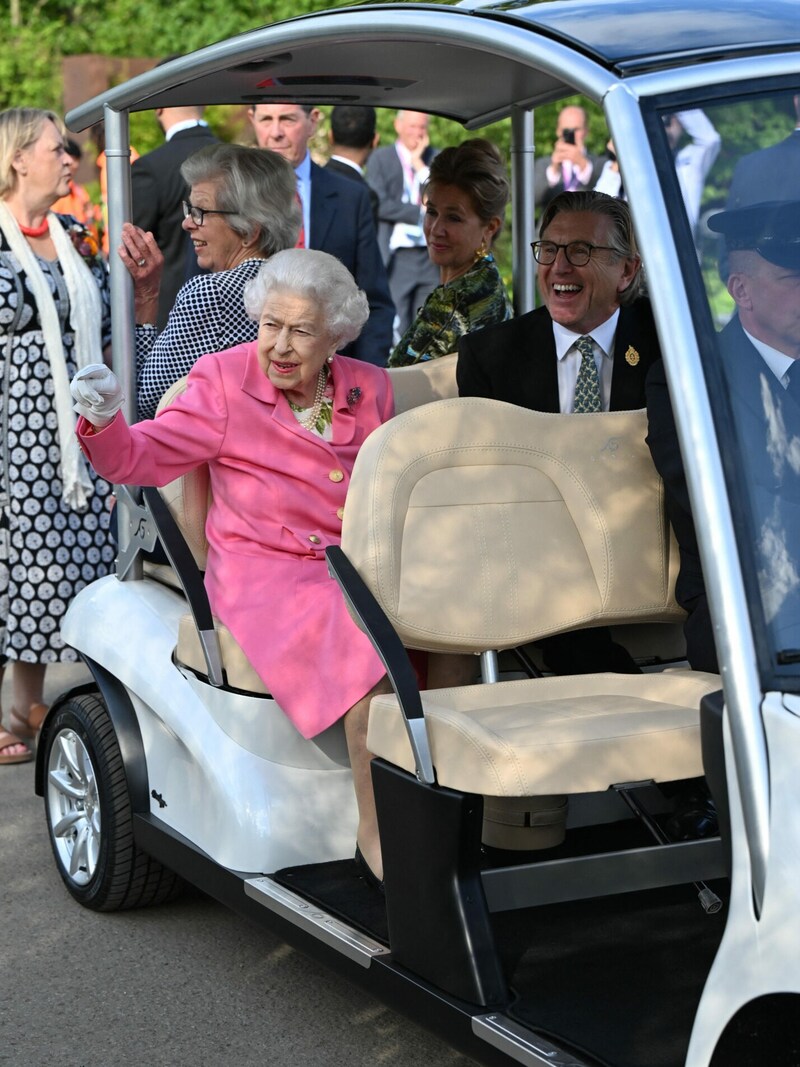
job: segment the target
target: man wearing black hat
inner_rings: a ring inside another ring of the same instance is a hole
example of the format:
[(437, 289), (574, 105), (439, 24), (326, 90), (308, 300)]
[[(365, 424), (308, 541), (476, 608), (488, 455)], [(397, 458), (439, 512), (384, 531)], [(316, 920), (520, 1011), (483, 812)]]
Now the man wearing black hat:
[[(772, 570), (782, 564), (779, 548), (791, 530), (792, 540), (800, 543), (800, 473), (790, 464), (790, 447), (800, 448), (800, 303), (800, 201), (774, 201), (716, 213), (708, 219), (709, 228), (724, 236), (727, 255), (727, 287), (738, 309), (719, 337), (720, 351), (740, 441), (747, 443), (742, 456), (753, 495), (753, 512), (761, 525), (757, 546), (766, 548), (759, 561), (763, 589), (780, 590), (782, 578)], [(695, 531), (663, 366), (660, 362), (648, 374), (646, 393), (649, 426), (648, 445), (665, 484), (668, 513), (679, 544), (681, 561), (676, 597), (689, 614), (686, 625), (687, 655), (692, 668), (717, 671), (717, 661)], [(796, 544), (790, 545), (790, 559), (797, 556)], [(789, 610), (785, 596), (779, 607)]]

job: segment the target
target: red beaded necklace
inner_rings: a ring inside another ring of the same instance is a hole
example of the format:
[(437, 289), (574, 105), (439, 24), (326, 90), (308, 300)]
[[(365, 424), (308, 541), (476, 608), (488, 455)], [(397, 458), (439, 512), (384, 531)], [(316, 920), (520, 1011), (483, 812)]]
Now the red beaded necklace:
[(44, 236), (49, 230), (49, 218), (46, 216), (42, 224), (37, 227), (26, 227), (20, 223), (19, 226), (21, 233), (28, 238), (39, 238)]

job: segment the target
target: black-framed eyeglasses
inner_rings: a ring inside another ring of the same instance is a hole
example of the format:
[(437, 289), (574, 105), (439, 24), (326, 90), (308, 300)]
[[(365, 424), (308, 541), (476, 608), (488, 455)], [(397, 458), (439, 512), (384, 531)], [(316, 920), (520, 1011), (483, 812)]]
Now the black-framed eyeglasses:
[(212, 209), (204, 209), (191, 204), (187, 201), (183, 199), (182, 204), (184, 218), (191, 218), (193, 223), (199, 227), (203, 226), (205, 216), (210, 214), (225, 215), (230, 215), (237, 214), (237, 212)]
[(559, 250), (563, 249), (566, 259), (571, 265), (580, 267), (586, 265), (596, 251), (608, 251), (618, 254), (617, 250), (609, 246), (599, 246), (583, 241), (573, 241), (566, 244), (558, 244), (552, 241), (540, 240), (531, 243), (531, 247), (535, 260), (542, 265), (550, 265), (555, 262)]

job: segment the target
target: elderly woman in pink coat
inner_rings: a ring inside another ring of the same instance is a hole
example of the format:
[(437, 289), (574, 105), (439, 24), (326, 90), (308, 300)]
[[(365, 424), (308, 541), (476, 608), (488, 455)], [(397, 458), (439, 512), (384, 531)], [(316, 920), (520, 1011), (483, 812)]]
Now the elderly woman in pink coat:
[(324, 549), (340, 541), (345, 497), (357, 451), (370, 432), (393, 415), (392, 390), (386, 370), (336, 354), (338, 349), (357, 337), (368, 316), (367, 300), (338, 259), (320, 251), (291, 249), (269, 259), (245, 290), (245, 306), (259, 325), (257, 341), (201, 357), (189, 372), (186, 391), (153, 420), (128, 426), (119, 410), (123, 399), (116, 377), (103, 366), (86, 367), (72, 382), (80, 444), (98, 473), (117, 484), (163, 485), (205, 462), (209, 467), (213, 500), (207, 519), (208, 559), (205, 581), (213, 612), (231, 631), (287, 716), (305, 737), (314, 736), (343, 716), (359, 813), (356, 857), (369, 881), (379, 882), (382, 869), (366, 738), (369, 703), (374, 693), (388, 690), (384, 669), (369, 641), (352, 621), (337, 585), (328, 577)]

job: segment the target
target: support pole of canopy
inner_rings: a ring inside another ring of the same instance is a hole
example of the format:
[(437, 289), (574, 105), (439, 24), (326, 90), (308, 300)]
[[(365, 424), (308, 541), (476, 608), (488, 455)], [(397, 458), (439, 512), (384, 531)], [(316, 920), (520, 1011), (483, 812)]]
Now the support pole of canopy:
[[(137, 419), (133, 283), (116, 250), (120, 243), (122, 224), (131, 219), (131, 203), (129, 116), (127, 111), (116, 111), (104, 105), (105, 152), (107, 167), (110, 286), (111, 292), (113, 368), (121, 383), (125, 394), (124, 415), (130, 423)], [(133, 502), (126, 494), (118, 494), (117, 517), (119, 544), (118, 575), (129, 579), (142, 577), (142, 559), (138, 555), (126, 566), (120, 566), (120, 561), (127, 559), (132, 535), (138, 520), (134, 515)]]
[(511, 116), (511, 146), (512, 202), (514, 209), (514, 229), (512, 239), (514, 305), (517, 316), (535, 307), (535, 271), (530, 245), (535, 238), (534, 141), (534, 117), (532, 112), (514, 107)]

